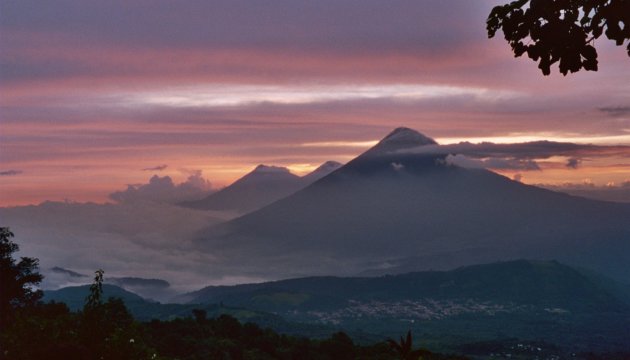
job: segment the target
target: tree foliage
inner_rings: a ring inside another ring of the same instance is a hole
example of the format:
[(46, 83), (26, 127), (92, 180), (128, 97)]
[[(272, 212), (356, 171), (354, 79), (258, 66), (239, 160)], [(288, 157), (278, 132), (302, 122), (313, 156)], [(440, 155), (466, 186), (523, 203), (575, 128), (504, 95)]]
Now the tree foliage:
[(92, 308), (96, 308), (102, 304), (102, 295), (103, 291), (102, 287), (104, 274), (104, 270), (100, 269), (95, 271), (95, 275), (94, 280), (90, 287), (90, 293), (86, 299), (85, 310)]
[(38, 259), (27, 257), (21, 257), (17, 263), (13, 257), (14, 253), (19, 250), (19, 246), (11, 240), (15, 236), (8, 227), (0, 227), (0, 327), (6, 326), (8, 322), (19, 308), (31, 306), (38, 302), (42, 296), (42, 292), (35, 288), (43, 279), (42, 275), (38, 273)]
[[(603, 34), (618, 46), (622, 46), (630, 37), (630, 0), (517, 0), (505, 5), (494, 7), (487, 20), (487, 32), (491, 39), (500, 28), (517, 58), (526, 53), (528, 57), (537, 62), (544, 75), (550, 75), (552, 64), (559, 63), (559, 71), (564, 75), (582, 70), (598, 71), (598, 53), (593, 43)], [(630, 57), (630, 41), (626, 49)]]

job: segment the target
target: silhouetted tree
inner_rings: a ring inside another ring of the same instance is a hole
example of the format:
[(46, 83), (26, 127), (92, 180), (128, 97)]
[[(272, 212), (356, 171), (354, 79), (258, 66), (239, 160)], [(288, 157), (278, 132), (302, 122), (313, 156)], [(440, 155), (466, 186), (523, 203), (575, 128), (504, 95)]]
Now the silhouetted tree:
[(38, 258), (22, 257), (17, 264), (12, 254), (19, 250), (19, 246), (11, 240), (14, 236), (8, 227), (0, 227), (0, 328), (4, 328), (11, 319), (17, 309), (35, 305), (43, 296), (42, 291), (34, 288), (42, 281), (43, 276), (38, 273)]
[(104, 270), (100, 269), (95, 272), (94, 282), (90, 286), (90, 294), (86, 298), (86, 302), (84, 307), (84, 311), (89, 309), (99, 307), (102, 303), (102, 292), (103, 294), (102, 286), (103, 282)]
[(83, 309), (79, 331), (79, 340), (85, 347), (91, 358), (98, 359), (112, 359), (121, 360), (149, 359), (152, 351), (145, 345), (140, 324), (136, 323), (121, 299), (115, 298), (109, 298), (106, 302), (102, 302), (103, 292), (104, 271), (100, 269), (95, 272), (94, 282), (90, 287), (90, 293), (86, 298), (86, 302)]
[(408, 331), (406, 338), (400, 337), (400, 342), (396, 342), (396, 341), (392, 339), (388, 339), (387, 341), (390, 346), (398, 355), (402, 359), (408, 359), (411, 354), (412, 350), (412, 338), (411, 331)]
[[(413, 350), (413, 341), (411, 331), (408, 331), (406, 338), (400, 337), (400, 342), (396, 342), (396, 341), (392, 339), (388, 339), (387, 342), (392, 350), (396, 353), (400, 360), (406, 360), (430, 359), (436, 356), (426, 349), (419, 349)], [(437, 357), (441, 357), (438, 354)]]
[[(603, 34), (621, 47), (630, 37), (630, 0), (519, 0), (493, 8), (487, 20), (487, 31), (490, 38), (494, 37), (498, 29), (502, 30), (516, 57), (527, 53), (528, 57), (537, 62), (544, 75), (550, 75), (550, 66), (559, 61), (559, 71), (564, 75), (582, 70), (597, 71), (598, 67), (597, 52), (593, 43)], [(630, 57), (630, 41), (626, 47)]]

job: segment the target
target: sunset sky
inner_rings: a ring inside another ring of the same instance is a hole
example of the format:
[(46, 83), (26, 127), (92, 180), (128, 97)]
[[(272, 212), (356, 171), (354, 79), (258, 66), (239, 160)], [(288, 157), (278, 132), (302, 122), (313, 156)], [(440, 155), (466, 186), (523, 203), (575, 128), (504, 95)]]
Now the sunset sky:
[(147, 183), (152, 175), (169, 176), (177, 183), (199, 174), (218, 189), (262, 163), (287, 167), (301, 175), (330, 159), (346, 163), (398, 126), (407, 126), (445, 143), (476, 142), (518, 143), (539, 140), (597, 145), (541, 154), (531, 147), (522, 146), (519, 153), (502, 153), (499, 166), (496, 153), (463, 161), (476, 162), (527, 183), (630, 186), (630, 72), (630, 61), (624, 49), (603, 38), (597, 41), (600, 71), (561, 75), (556, 68), (545, 78), (530, 59), (514, 57), (503, 38), (487, 39), (484, 22), (491, 9), (502, 1), (438, 0), (417, 1), (335, 0), (303, 1), (90, 1), (76, 0), (44, 1), (0, 1), (0, 206), (35, 204), (45, 200), (108, 201), (108, 195), (131, 184)]

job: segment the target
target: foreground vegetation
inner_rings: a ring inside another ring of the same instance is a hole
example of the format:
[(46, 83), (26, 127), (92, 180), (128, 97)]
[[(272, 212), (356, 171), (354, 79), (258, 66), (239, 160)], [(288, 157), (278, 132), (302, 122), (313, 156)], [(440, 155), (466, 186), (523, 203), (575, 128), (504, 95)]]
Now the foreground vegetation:
[[(92, 287), (72, 289), (81, 292), (72, 312), (65, 302), (42, 302), (42, 292), (35, 287), (43, 278), (37, 271), (38, 259), (26, 258), (16, 261), (12, 256), (19, 248), (11, 240), (13, 234), (6, 228), (0, 228), (0, 328), (0, 360), (43, 359), (140, 359), (325, 359), (465, 359), (456, 355), (442, 355), (414, 347), (411, 332), (397, 341), (363, 342), (359, 344), (344, 332), (325, 332), (325, 338), (286, 335), (251, 322), (239, 322), (235, 317), (222, 313), (231, 308), (222, 306), (199, 308), (180, 305), (177, 317), (138, 321), (130, 312), (125, 302), (119, 298), (103, 299), (103, 270), (97, 270)], [(538, 342), (524, 342), (515, 338), (501, 340), (471, 343), (453, 350), (476, 358), (555, 359), (564, 352), (550, 344)], [(627, 359), (627, 353), (609, 354), (601, 357), (583, 353), (566, 355), (578, 359)], [(137, 304), (131, 301), (129, 307), (170, 306), (142, 301)], [(430, 336), (423, 335), (423, 344), (430, 342)]]
[(264, 329), (253, 323), (242, 324), (232, 316), (223, 315), (209, 319), (205, 310), (197, 309), (192, 311), (192, 317), (163, 321), (137, 322), (132, 316), (121, 299), (113, 298), (103, 301), (103, 271), (98, 269), (82, 310), (72, 313), (65, 303), (41, 302), (42, 292), (34, 288), (43, 278), (37, 271), (38, 265), (37, 259), (23, 257), (18, 263), (12, 256), (19, 248), (11, 239), (13, 235), (8, 228), (0, 228), (0, 272), (1, 278), (0, 305), (3, 311), (0, 320), (0, 359), (20, 360), (25, 359), (59, 359), (70, 360), (113, 359), (117, 360), (160, 359), (365, 359), (457, 359), (462, 357), (434, 354), (425, 350), (414, 350), (410, 333), (399, 342), (393, 341), (377, 343), (369, 346), (359, 346), (345, 333), (339, 332), (326, 339), (320, 340), (281, 335), (269, 329)]
[(38, 304), (34, 306), (17, 310), (10, 324), (1, 333), (3, 359), (186, 359), (402, 359), (457, 359), (462, 357), (444, 356), (421, 350), (412, 351), (410, 346), (405, 347), (406, 340), (397, 346), (383, 342), (368, 346), (357, 346), (344, 332), (339, 332), (324, 340), (313, 340), (282, 335), (252, 323), (242, 324), (229, 315), (222, 315), (217, 318), (206, 318), (204, 310), (196, 310), (193, 317), (167, 321), (135, 322), (120, 299), (111, 298), (96, 306), (86, 306), (83, 311), (74, 313), (61, 303)]

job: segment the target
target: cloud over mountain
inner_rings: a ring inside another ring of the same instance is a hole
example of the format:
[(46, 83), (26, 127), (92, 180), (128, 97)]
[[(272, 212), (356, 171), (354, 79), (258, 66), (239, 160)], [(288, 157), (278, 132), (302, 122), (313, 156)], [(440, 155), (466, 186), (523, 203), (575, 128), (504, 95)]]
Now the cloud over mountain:
[(446, 156), (445, 161), (447, 164), (459, 166), (467, 168), (485, 168), (499, 170), (520, 170), (524, 171), (537, 170), (541, 170), (538, 164), (534, 160), (528, 159), (502, 158), (492, 158), (494, 157), (479, 159), (460, 154), (452, 155), (450, 154)]
[(543, 141), (537, 141), (518, 143), (500, 143), (484, 142), (480, 143), (462, 142), (455, 144), (424, 146), (401, 150), (400, 152), (422, 154), (442, 154), (446, 155), (451, 154), (455, 155), (459, 154), (475, 158), (501, 158), (524, 159), (547, 159), (555, 156), (578, 157), (599, 157), (616, 155), (625, 157), (630, 156), (630, 145), (599, 145), (549, 141)]
[(209, 195), (213, 190), (211, 183), (202, 176), (201, 172), (196, 172), (189, 176), (186, 181), (176, 185), (169, 176), (161, 177), (157, 175), (152, 176), (147, 184), (129, 185), (126, 190), (114, 192), (109, 195), (110, 199), (121, 203), (125, 203), (137, 201), (145, 201), (162, 202), (174, 204), (179, 202), (197, 200)]
[(470, 168), (485, 168), (497, 170), (517, 170), (521, 171), (536, 170), (542, 170), (538, 161), (559, 157), (566, 158), (565, 167), (571, 169), (577, 169), (582, 162), (582, 158), (602, 158), (609, 157), (630, 158), (630, 146), (624, 145), (600, 145), (547, 141), (534, 141), (519, 143), (500, 143), (484, 142), (478, 143), (464, 142), (444, 145), (434, 144), (420, 146), (398, 150), (400, 153), (444, 156), (447, 163)]

